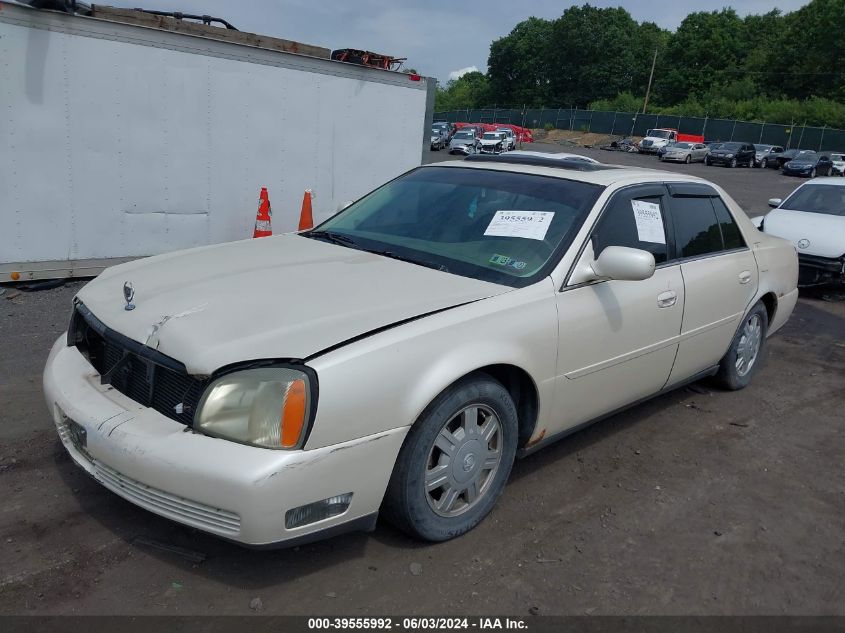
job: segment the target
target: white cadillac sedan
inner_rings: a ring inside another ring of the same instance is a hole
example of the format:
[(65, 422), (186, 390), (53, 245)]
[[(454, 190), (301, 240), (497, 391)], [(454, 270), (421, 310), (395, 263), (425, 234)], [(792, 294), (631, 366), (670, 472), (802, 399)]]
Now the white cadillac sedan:
[(775, 209), (764, 216), (754, 218), (754, 223), (765, 233), (790, 240), (797, 250), (799, 262), (799, 285), (806, 286), (834, 283), (845, 283), (845, 181), (841, 178), (828, 177), (814, 179), (799, 186), (786, 200), (770, 199), (768, 204)]
[(44, 374), (46, 400), (64, 446), (76, 462), (103, 485), (137, 505), (184, 524), (248, 545), (292, 544), (350, 530), (372, 528), (379, 512), (417, 538), (440, 541), (468, 532), (490, 512), (504, 488), (514, 460), (625, 407), (702, 377), (715, 376), (728, 389), (744, 388), (759, 369), (767, 337), (784, 324), (796, 303), (797, 259), (791, 243), (759, 232), (726, 192), (709, 182), (680, 174), (529, 156), (474, 156), (466, 160), (416, 168), (367, 195), (312, 231), (193, 249), (112, 267), (78, 292), (68, 332), (53, 346)]

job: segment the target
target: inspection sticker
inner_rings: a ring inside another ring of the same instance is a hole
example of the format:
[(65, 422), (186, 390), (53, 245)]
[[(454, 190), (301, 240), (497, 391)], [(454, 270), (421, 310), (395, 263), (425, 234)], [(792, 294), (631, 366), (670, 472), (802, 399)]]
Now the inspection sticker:
[(543, 241), (554, 216), (554, 212), (542, 211), (498, 210), (483, 234), (487, 236), (516, 237)]
[(663, 244), (666, 244), (664, 228), (659, 204), (637, 200), (633, 200), (632, 204), (639, 241)]

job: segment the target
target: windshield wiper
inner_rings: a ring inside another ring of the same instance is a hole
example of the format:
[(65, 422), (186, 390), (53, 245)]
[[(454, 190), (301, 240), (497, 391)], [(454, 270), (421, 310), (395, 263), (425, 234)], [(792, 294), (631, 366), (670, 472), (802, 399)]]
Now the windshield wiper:
[(334, 232), (321, 230), (313, 230), (303, 234), (308, 237), (325, 240), (332, 243), (345, 246), (350, 246), (358, 248), (358, 244), (352, 238), (342, 234)]
[(422, 260), (406, 257), (389, 250), (379, 251), (380, 250), (361, 249), (377, 255), (418, 265), (448, 273), (449, 269), (444, 265)]

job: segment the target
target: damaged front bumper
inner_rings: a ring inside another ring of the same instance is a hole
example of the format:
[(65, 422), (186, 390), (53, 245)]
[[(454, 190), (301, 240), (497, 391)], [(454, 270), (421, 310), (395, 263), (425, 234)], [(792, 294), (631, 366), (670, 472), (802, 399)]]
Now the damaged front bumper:
[(845, 283), (845, 256), (838, 258), (829, 258), (799, 253), (798, 257), (799, 263), (799, 286), (807, 286), (840, 283)]
[[(131, 502), (164, 517), (249, 546), (288, 546), (351, 530), (372, 529), (399, 450), (408, 428), (400, 428), (339, 444), (310, 450), (275, 450), (252, 447), (195, 433), (192, 429), (134, 401), (107, 385), (101, 385), (99, 375), (75, 347), (67, 347), (64, 335), (53, 346), (43, 375), (46, 401), (64, 447), (76, 463), (107, 488)], [(342, 514), (290, 529), (286, 525), (286, 515), (304, 506), (351, 493), (351, 502)]]

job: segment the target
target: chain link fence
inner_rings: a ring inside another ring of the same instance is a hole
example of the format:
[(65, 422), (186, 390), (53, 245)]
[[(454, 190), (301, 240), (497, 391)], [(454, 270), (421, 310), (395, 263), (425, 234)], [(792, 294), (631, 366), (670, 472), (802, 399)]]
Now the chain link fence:
[(530, 128), (547, 128), (623, 136), (644, 136), (647, 129), (655, 128), (673, 128), (684, 134), (704, 135), (706, 141), (739, 141), (760, 144), (778, 145), (790, 148), (845, 152), (845, 130), (821, 127), (764, 123), (727, 119), (692, 117), (683, 116), (583, 110), (575, 108), (542, 109), (485, 108), (447, 111), (435, 113), (434, 119), (439, 121), (478, 123), (508, 123)]

